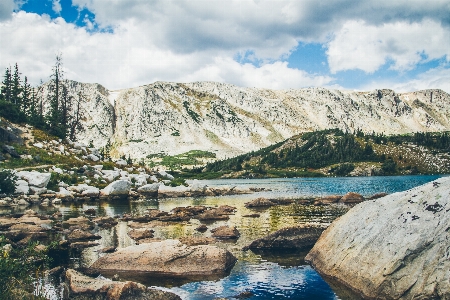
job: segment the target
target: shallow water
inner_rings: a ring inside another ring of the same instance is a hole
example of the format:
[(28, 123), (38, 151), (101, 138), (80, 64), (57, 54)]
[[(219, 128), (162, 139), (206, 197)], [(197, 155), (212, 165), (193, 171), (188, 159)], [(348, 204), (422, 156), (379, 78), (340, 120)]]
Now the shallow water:
[[(287, 206), (279, 206), (257, 211), (245, 208), (244, 203), (259, 197), (276, 197), (291, 198), (312, 197), (336, 194), (342, 195), (351, 191), (360, 193), (367, 196), (380, 192), (392, 193), (406, 190), (438, 178), (440, 176), (395, 176), (391, 177), (327, 178), (263, 179), (231, 180), (215, 180), (201, 181), (209, 185), (235, 185), (259, 188), (264, 187), (265, 191), (247, 195), (215, 197), (165, 199), (149, 199), (142, 201), (121, 201), (74, 203), (49, 208), (35, 207), (41, 212), (52, 213), (59, 209), (65, 219), (82, 215), (85, 209), (94, 208), (99, 216), (114, 216), (126, 213), (141, 214), (150, 208), (169, 211), (178, 206), (201, 205), (212, 206), (229, 205), (237, 207), (237, 212), (229, 220), (206, 223), (208, 231), (203, 234), (194, 230), (202, 222), (193, 219), (189, 221), (154, 227), (156, 238), (165, 239), (189, 236), (211, 236), (210, 230), (223, 225), (236, 226), (242, 236), (235, 242), (217, 242), (216, 245), (228, 249), (237, 257), (238, 261), (228, 277), (213, 281), (185, 282), (147, 278), (144, 284), (157, 286), (175, 292), (184, 299), (197, 300), (201, 299), (232, 298), (247, 290), (253, 294), (252, 299), (355, 299), (355, 295), (338, 286), (331, 287), (309, 266), (304, 263), (303, 259), (306, 253), (256, 253), (240, 250), (252, 241), (276, 230), (303, 222), (313, 222), (330, 223), (338, 216), (344, 214), (348, 208), (340, 205), (318, 207), (292, 204)], [(68, 267), (88, 267), (101, 255), (98, 250), (111, 246), (121, 248), (136, 244), (127, 234), (129, 228), (127, 222), (120, 222), (117, 226), (107, 229), (96, 229), (97, 233), (102, 236), (99, 246), (91, 247), (79, 252), (72, 252)], [(261, 214), (256, 218), (242, 217), (253, 213)], [(54, 291), (53, 298), (57, 298), (58, 291)]]

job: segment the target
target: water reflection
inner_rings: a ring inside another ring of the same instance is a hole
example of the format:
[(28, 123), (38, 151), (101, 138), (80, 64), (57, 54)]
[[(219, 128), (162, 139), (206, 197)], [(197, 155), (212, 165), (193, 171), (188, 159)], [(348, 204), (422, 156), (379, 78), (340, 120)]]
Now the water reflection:
[[(253, 194), (233, 196), (193, 198), (161, 199), (148, 199), (141, 201), (98, 201), (63, 203), (59, 206), (40, 207), (36, 206), (31, 208), (43, 214), (52, 214), (57, 211), (61, 212), (64, 220), (85, 215), (83, 211), (93, 208), (97, 216), (120, 216), (126, 213), (142, 215), (149, 209), (157, 209), (168, 212), (176, 207), (201, 205), (212, 206), (229, 205), (237, 208), (236, 213), (227, 220), (212, 222), (201, 222), (195, 219), (186, 222), (170, 223), (155, 223), (145, 224), (154, 230), (155, 239), (176, 239), (188, 236), (211, 236), (210, 230), (223, 225), (236, 226), (242, 236), (236, 241), (217, 241), (215, 245), (228, 249), (239, 259), (228, 277), (215, 281), (183, 282), (154, 280), (153, 284), (168, 288), (186, 299), (213, 299), (221, 297), (230, 298), (249, 290), (254, 296), (263, 299), (355, 299), (355, 296), (342, 287), (331, 282), (333, 289), (311, 268), (303, 263), (305, 252), (262, 252), (242, 251), (241, 249), (256, 239), (282, 228), (305, 222), (313, 222), (328, 223), (346, 212), (347, 207), (338, 205), (328, 206), (313, 206), (293, 204), (285, 206), (278, 206), (260, 210), (247, 209), (243, 204), (258, 197), (287, 197), (293, 198), (337, 194), (344, 194), (350, 191), (358, 192), (366, 196), (379, 192), (386, 192), (390, 193), (405, 190), (437, 178), (439, 176), (400, 176), (398, 177), (294, 179), (236, 180), (204, 181), (209, 185), (232, 184), (244, 185), (248, 187), (263, 187), (269, 190)], [(136, 244), (127, 234), (131, 225), (122, 221), (112, 228), (95, 228), (95, 232), (102, 237), (98, 246), (72, 251), (67, 265), (75, 268), (88, 267), (103, 254), (100, 250), (109, 247), (122, 248)], [(13, 213), (20, 213), (24, 208), (1, 209), (0, 214)], [(209, 230), (204, 233), (199, 233), (194, 229), (201, 224), (206, 224)], [(258, 212), (259, 217), (244, 217)]]

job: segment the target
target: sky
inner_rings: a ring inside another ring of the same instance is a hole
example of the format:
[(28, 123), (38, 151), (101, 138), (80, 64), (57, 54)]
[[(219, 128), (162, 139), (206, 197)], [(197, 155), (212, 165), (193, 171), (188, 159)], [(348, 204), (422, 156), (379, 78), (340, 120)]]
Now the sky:
[(293, 89), (313, 87), (366, 91), (385, 88), (403, 92), (432, 88), (439, 88), (450, 93), (450, 0), (329, 0), (133, 0), (0, 0), (0, 72), (17, 63), (21, 72), (34, 85), (49, 80), (57, 54), (62, 54), (64, 78), (89, 83), (99, 83), (111, 90), (135, 87), (159, 81), (181, 82), (212, 81), (235, 84), (239, 86), (275, 89)]

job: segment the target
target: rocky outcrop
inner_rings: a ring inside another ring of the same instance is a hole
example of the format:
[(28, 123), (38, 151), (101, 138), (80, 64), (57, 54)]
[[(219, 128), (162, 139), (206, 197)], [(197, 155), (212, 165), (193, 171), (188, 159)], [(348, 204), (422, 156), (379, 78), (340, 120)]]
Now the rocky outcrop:
[[(78, 131), (78, 139), (86, 144), (93, 143), (95, 147), (103, 147), (109, 140), (119, 145), (114, 151), (114, 156), (129, 155), (134, 159), (145, 159), (148, 155), (162, 153), (171, 155), (183, 153), (193, 150), (204, 150), (216, 153), (218, 158), (230, 157), (239, 154), (250, 152), (283, 140), (301, 132), (334, 128), (349, 131), (360, 129), (367, 132), (394, 134), (422, 131), (437, 131), (450, 130), (450, 112), (449, 105), (450, 95), (441, 90), (428, 90), (399, 94), (391, 90), (376, 90), (365, 92), (330, 90), (323, 88), (313, 88), (282, 90), (274, 90), (238, 87), (230, 84), (211, 82), (178, 83), (160, 82), (118, 91), (110, 91), (98, 84), (88, 84), (71, 81), (65, 81), (70, 95), (78, 99), (78, 92), (82, 93), (82, 108), (86, 112), (82, 130)], [(47, 99), (49, 85), (45, 84), (39, 91), (39, 96)], [(96, 160), (97, 155), (85, 154)]]
[(355, 206), (343, 216), (336, 220), (332, 224), (321, 236), (306, 258), (322, 275), (338, 280), (361, 294), (366, 298), (377, 299), (450, 299), (450, 263), (448, 250), (450, 246), (450, 177), (445, 177), (405, 192), (391, 194), (376, 200), (369, 200)]
[(283, 228), (264, 237), (254, 241), (243, 249), (246, 250), (264, 250), (271, 249), (269, 250), (291, 249), (304, 250), (309, 249), (314, 246), (314, 245), (322, 233), (327, 228), (327, 224), (314, 224), (305, 224), (293, 227)]
[(82, 274), (72, 269), (68, 269), (65, 274), (65, 297), (62, 299), (83, 300), (142, 300), (146, 299), (161, 300), (181, 300), (181, 298), (175, 294), (168, 292), (146, 287), (141, 284), (129, 281), (121, 282), (98, 278), (92, 278)]
[(188, 278), (193, 277), (201, 277), (205, 278), (210, 276), (217, 277), (226, 275), (234, 265), (236, 259), (229, 251), (214, 246), (208, 245), (188, 246), (184, 245), (177, 240), (165, 240), (163, 241), (126, 247), (114, 253), (99, 258), (90, 268), (91, 270), (106, 275), (122, 274), (121, 277), (142, 275), (149, 276)]

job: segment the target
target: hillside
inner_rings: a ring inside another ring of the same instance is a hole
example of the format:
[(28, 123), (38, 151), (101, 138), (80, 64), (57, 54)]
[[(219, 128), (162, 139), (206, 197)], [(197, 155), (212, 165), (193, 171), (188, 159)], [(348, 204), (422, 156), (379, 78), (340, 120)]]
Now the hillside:
[(360, 131), (355, 134), (345, 133), (338, 129), (332, 129), (296, 135), (284, 141), (262, 149), (232, 158), (209, 163), (206, 167), (190, 171), (186, 170), (184, 176), (214, 176), (247, 178), (264, 177), (330, 176), (363, 176), (409, 174), (444, 174), (450, 172), (450, 136), (448, 132), (438, 133), (420, 133), (405, 135), (394, 135), (388, 136), (373, 134), (367, 135)]
[[(69, 93), (73, 95), (80, 91), (83, 93), (83, 106), (86, 113), (84, 121), (84, 129), (78, 133), (79, 141), (88, 144), (92, 143), (97, 148), (105, 146), (109, 140), (112, 146), (111, 155), (116, 158), (125, 155), (134, 159), (148, 161), (156, 156), (177, 155), (197, 150), (215, 154), (217, 158), (231, 157), (263, 148), (301, 133), (334, 128), (338, 128), (346, 132), (354, 132), (359, 129), (366, 133), (402, 134), (413, 132), (436, 132), (450, 130), (450, 95), (440, 90), (427, 90), (400, 94), (390, 90), (376, 90), (368, 92), (329, 90), (322, 88), (310, 88), (295, 90), (274, 90), (238, 87), (233, 85), (211, 82), (180, 83), (158, 82), (144, 86), (116, 91), (111, 91), (98, 84), (88, 84), (66, 81), (69, 88)], [(48, 94), (48, 84), (39, 88), (41, 96)]]

